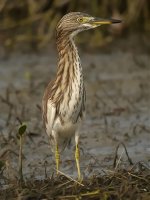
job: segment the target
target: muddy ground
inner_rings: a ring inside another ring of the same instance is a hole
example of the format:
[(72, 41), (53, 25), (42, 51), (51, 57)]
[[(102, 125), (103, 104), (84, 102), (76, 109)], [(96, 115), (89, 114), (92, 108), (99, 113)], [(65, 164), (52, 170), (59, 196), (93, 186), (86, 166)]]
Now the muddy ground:
[[(113, 166), (116, 148), (119, 143), (124, 143), (127, 149), (129, 156), (134, 164), (141, 162), (148, 168), (150, 167), (150, 94), (149, 90), (150, 86), (150, 57), (148, 51), (138, 51), (134, 48), (125, 49), (114, 48), (104, 50), (100, 49), (95, 52), (90, 52), (81, 50), (80, 54), (82, 62), (87, 94), (86, 111), (86, 116), (81, 131), (81, 138), (80, 142), (81, 152), (81, 169), (83, 177), (87, 177), (99, 173), (106, 173), (111, 170), (113, 170)], [(4, 176), (12, 180), (18, 178), (18, 158), (19, 146), (17, 136), (18, 128), (21, 122), (27, 124), (27, 130), (24, 139), (23, 152), (24, 156), (23, 163), (23, 173), (26, 178), (34, 178), (39, 179), (52, 176), (55, 171), (55, 165), (53, 157), (49, 147), (47, 135), (45, 133), (42, 125), (41, 112), (41, 101), (44, 89), (47, 83), (55, 76), (57, 59), (55, 46), (43, 52), (33, 53), (12, 53), (11, 55), (1, 57), (0, 64), (0, 137), (0, 160), (5, 163)], [(60, 171), (74, 178), (77, 176), (74, 158), (74, 140), (72, 148), (64, 152), (61, 156), (61, 166)], [(130, 164), (123, 147), (121, 144), (118, 151), (119, 163), (117, 167), (127, 168)], [(1, 179), (3, 188), (7, 188), (9, 183)]]

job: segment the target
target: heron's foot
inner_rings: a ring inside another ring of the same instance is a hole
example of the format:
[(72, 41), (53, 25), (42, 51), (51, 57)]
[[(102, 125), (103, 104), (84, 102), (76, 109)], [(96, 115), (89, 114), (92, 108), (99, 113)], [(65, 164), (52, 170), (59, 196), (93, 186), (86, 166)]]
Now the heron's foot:
[(78, 179), (81, 183), (82, 179), (80, 169), (80, 153), (79, 149), (78, 144), (76, 144), (75, 155), (76, 164), (77, 168), (78, 175)]
[(57, 176), (59, 174), (59, 170), (60, 158), (59, 150), (58, 145), (56, 145), (55, 152), (55, 156), (56, 168)]

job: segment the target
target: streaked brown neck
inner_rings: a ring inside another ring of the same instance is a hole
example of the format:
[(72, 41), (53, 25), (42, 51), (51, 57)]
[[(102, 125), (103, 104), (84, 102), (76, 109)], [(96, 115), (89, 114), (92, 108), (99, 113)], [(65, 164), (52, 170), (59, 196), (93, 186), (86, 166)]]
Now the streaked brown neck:
[(79, 79), (79, 76), (81, 80), (82, 78), (82, 69), (80, 64), (80, 60), (77, 49), (72, 38), (69, 34), (60, 34), (62, 35), (58, 35), (56, 43), (57, 43), (57, 47), (59, 56), (58, 65), (57, 76), (56, 81), (60, 83), (58, 84), (63, 84), (64, 88), (68, 86), (69, 86), (70, 82), (72, 82), (75, 78)]

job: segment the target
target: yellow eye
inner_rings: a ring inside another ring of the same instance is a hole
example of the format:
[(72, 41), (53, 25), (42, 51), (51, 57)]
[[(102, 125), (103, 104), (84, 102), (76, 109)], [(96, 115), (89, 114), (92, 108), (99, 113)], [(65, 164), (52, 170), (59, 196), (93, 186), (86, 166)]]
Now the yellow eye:
[(85, 20), (82, 18), (78, 18), (77, 21), (81, 23)]

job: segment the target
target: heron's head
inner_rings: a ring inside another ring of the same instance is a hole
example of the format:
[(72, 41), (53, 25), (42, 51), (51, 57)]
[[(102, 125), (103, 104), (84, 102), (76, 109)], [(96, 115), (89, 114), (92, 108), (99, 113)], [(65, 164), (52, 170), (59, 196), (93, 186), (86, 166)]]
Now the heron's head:
[(72, 36), (76, 35), (79, 32), (86, 30), (95, 28), (101, 25), (107, 24), (120, 23), (121, 21), (122, 20), (112, 19), (104, 19), (91, 16), (85, 13), (77, 12), (73, 12), (66, 14), (59, 22), (56, 29), (57, 33), (62, 34), (68, 34)]

